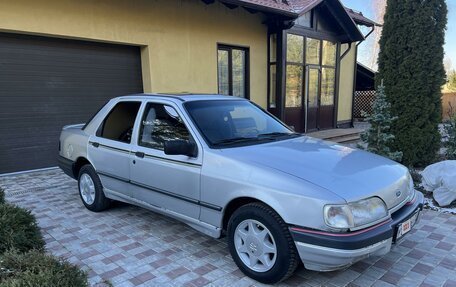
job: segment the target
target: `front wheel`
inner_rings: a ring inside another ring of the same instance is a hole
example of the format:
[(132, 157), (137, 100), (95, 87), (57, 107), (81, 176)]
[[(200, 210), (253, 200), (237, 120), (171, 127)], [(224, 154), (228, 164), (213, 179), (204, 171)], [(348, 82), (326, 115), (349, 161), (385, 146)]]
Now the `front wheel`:
[(78, 184), (79, 194), (83, 203), (87, 209), (92, 211), (97, 212), (104, 210), (108, 208), (110, 204), (110, 200), (105, 197), (101, 181), (96, 172), (94, 168), (89, 164), (83, 166), (80, 170), (78, 180)]
[(267, 206), (259, 203), (252, 203), (241, 207), (233, 213), (230, 219), (227, 232), (229, 249), (234, 261), (243, 273), (252, 278), (262, 283), (270, 284), (279, 282), (286, 279), (293, 274), (299, 263), (297, 251), (293, 240), (288, 230), (288, 227), (277, 213)]

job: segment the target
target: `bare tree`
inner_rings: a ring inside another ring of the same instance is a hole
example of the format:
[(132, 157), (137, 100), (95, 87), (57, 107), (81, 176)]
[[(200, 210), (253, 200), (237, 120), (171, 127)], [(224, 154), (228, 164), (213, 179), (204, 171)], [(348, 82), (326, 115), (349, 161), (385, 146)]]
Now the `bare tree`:
[[(369, 61), (370, 67), (374, 69), (375, 70), (377, 70), (377, 61), (379, 50), (380, 52), (379, 41), (381, 36), (382, 28), (380, 27), (376, 27), (374, 31), (372, 36), (373, 42), (372, 53), (370, 54)], [(388, 0), (372, 0), (372, 6), (374, 13), (375, 21), (380, 24), (383, 24), (383, 20), (386, 9), (386, 1)]]
[(444, 59), (444, 63), (445, 71), (447, 72), (447, 76), (453, 69), (452, 64), (452, 62), (451, 58), (446, 55)]

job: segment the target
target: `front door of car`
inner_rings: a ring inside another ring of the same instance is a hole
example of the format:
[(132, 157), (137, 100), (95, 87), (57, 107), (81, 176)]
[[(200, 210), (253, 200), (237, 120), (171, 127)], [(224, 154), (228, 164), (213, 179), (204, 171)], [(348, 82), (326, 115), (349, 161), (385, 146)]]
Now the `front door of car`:
[(111, 110), (101, 124), (96, 133), (89, 138), (88, 153), (88, 159), (93, 165), (102, 182), (105, 191), (110, 197), (115, 196), (131, 198), (132, 194), (129, 183), (130, 175), (130, 166), (129, 166), (131, 147), (131, 141), (133, 134), (133, 128), (137, 119), (139, 110), (141, 105), (141, 101), (119, 101)]
[[(130, 162), (131, 183), (135, 198), (141, 202), (194, 218), (198, 218), (200, 213), (199, 201), (200, 197), (200, 179), (202, 159), (201, 147), (194, 139), (177, 109), (170, 104), (155, 102), (149, 102), (145, 107), (141, 120), (137, 136), (132, 147)], [(183, 140), (193, 142), (198, 146), (198, 154), (195, 158), (184, 155), (165, 155), (164, 150), (164, 143), (171, 140)]]

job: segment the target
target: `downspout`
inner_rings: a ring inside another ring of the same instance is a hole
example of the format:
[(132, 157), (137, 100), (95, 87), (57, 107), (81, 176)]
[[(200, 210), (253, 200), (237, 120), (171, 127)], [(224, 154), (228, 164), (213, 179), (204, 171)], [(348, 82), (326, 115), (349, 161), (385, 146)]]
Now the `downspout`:
[[(344, 51), (345, 52), (341, 55), (340, 60), (342, 60), (351, 50), (352, 46), (352, 42), (350, 42), (349, 45), (348, 49)], [(371, 30), (364, 36), (365, 39), (369, 37), (374, 31), (375, 30), (375, 26), (372, 26)], [(358, 46), (364, 41), (360, 41), (355, 45)]]
[(375, 29), (375, 25), (373, 26), (372, 26), (370, 31), (364, 36), (364, 40), (363, 41), (359, 41), (356, 46), (360, 46), (358, 45), (360, 44), (366, 39), (373, 33)]
[[(354, 119), (353, 115), (354, 111), (354, 101), (356, 89), (356, 85), (357, 67), (357, 61), (358, 47), (364, 40), (363, 41), (359, 41), (356, 45), (355, 58), (355, 65), (353, 83), (353, 87), (352, 106), (351, 104), (352, 110), (351, 112), (352, 116), (351, 123), (351, 127), (354, 127)], [(364, 39), (366, 39), (373, 33), (375, 29), (375, 25), (373, 26), (372, 26), (370, 31), (364, 36)]]
[[(354, 116), (353, 118), (354, 110), (354, 101), (356, 90), (356, 85), (357, 67), (357, 61), (358, 47), (359, 43), (357, 43), (355, 49), (355, 65), (354, 69), (353, 86), (352, 100), (351, 107), (351, 116), (352, 114), (351, 122), (351, 126), (353, 129), (354, 125)], [(362, 42), (361, 40), (360, 44)]]
[(349, 46), (344, 52), (341, 56), (340, 59), (341, 60), (349, 53), (352, 47), (352, 41), (351, 43), (350, 41)]

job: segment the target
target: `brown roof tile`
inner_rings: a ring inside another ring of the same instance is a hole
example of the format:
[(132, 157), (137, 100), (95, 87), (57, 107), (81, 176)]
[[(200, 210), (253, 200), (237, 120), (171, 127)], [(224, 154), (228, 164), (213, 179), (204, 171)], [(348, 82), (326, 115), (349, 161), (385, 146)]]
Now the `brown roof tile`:
[[(238, 2), (251, 5), (274, 10), (290, 14), (298, 15), (306, 12), (322, 2), (324, 0), (239, 0)], [(347, 12), (353, 20), (357, 23), (369, 26), (380, 25), (375, 22), (364, 16), (362, 13), (349, 8), (345, 8)]]
[(368, 26), (381, 26), (381, 25), (368, 18), (364, 16), (362, 12), (356, 11), (350, 8), (345, 7), (345, 9), (350, 16), (356, 23)]
[(305, 10), (309, 9), (310, 6), (311, 8), (323, 0), (241, 0), (238, 2), (242, 2), (260, 6), (271, 9), (278, 10), (295, 14), (298, 14)]

